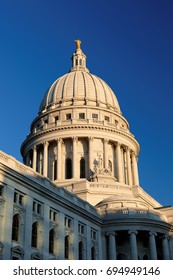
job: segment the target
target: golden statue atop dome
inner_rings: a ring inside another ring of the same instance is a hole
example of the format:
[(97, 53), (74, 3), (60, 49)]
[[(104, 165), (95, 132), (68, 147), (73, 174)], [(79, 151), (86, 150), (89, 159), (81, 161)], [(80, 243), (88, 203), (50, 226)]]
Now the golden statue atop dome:
[(78, 39), (74, 41), (76, 42), (76, 49), (82, 49), (80, 47), (81, 43), (82, 42)]

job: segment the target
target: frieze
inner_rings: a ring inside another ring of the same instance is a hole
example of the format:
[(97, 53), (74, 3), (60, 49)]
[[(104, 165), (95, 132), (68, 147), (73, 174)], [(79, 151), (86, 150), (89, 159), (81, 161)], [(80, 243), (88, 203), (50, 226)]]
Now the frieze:
[(124, 136), (129, 139), (136, 143), (139, 147), (139, 145), (135, 138), (134, 139), (134, 135), (130, 133), (125, 133), (117, 129), (116, 129), (105, 127), (86, 125), (87, 126), (81, 125), (76, 126), (72, 125), (73, 126), (57, 127), (56, 127), (52, 129), (48, 129), (44, 131), (41, 131), (34, 135), (29, 135), (27, 139), (24, 142), (22, 146), (22, 150), (24, 148), (26, 144), (35, 138), (37, 138), (39, 136), (47, 134), (51, 132), (54, 132), (58, 130), (58, 131), (62, 130), (75, 129), (83, 129), (87, 130), (94, 129), (99, 130), (106, 131), (118, 134), (122, 136)]
[(1, 159), (6, 162), (8, 162), (8, 160), (9, 158), (3, 154), (1, 152), (0, 155), (0, 159)]
[(27, 172), (27, 168), (26, 168), (20, 164), (16, 162), (15, 161), (15, 166), (20, 169), (20, 170), (25, 172), (26, 173)]

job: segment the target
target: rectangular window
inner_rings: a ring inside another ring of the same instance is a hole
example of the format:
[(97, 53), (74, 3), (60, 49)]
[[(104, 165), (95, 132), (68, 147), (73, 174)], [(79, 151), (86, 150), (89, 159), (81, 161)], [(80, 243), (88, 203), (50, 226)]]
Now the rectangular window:
[(58, 221), (57, 220), (57, 212), (52, 209), (51, 209), (49, 213), (49, 219), (54, 222)]
[(71, 114), (69, 113), (70, 114), (66, 114), (66, 120), (71, 120)]
[(19, 204), (22, 205), (23, 203), (23, 196), (21, 195), (19, 195)]
[(79, 119), (85, 119), (85, 113), (79, 113)]
[(78, 233), (84, 235), (85, 233), (85, 225), (80, 223), (78, 225)]
[(42, 214), (42, 204), (38, 203), (40, 202), (33, 201), (33, 212), (40, 215)]
[(23, 205), (23, 201), (24, 195), (17, 191), (15, 191), (14, 194), (14, 203), (15, 203), (21, 206)]
[(70, 218), (66, 217), (65, 218), (65, 227), (67, 228), (71, 228), (72, 226), (72, 220)]
[(55, 121), (58, 121), (59, 120), (59, 116), (56, 116), (55, 119)]
[(110, 120), (111, 119), (107, 116), (105, 116), (104, 118), (108, 123)]
[(92, 116), (93, 119), (98, 119), (98, 114), (93, 113)]
[(14, 203), (17, 203), (18, 195), (18, 193), (16, 191), (14, 194)]
[(91, 230), (91, 239), (96, 240), (97, 238), (97, 231), (92, 229)]
[(40, 214), (41, 214), (41, 205), (39, 204), (37, 204), (37, 213)]

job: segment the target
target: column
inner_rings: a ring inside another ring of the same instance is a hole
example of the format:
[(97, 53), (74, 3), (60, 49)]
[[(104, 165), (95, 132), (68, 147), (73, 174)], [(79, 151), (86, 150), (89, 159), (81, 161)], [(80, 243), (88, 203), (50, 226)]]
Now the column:
[(132, 163), (133, 177), (134, 183), (133, 181), (134, 185), (139, 185), (138, 170), (137, 163), (137, 159), (135, 153), (136, 152), (132, 152)]
[(168, 241), (168, 236), (166, 235), (165, 234), (162, 238), (162, 245), (163, 259), (165, 260), (169, 260), (170, 258), (169, 246)]
[(43, 166), (43, 175), (47, 177), (48, 173), (48, 148), (49, 144), (46, 140), (46, 142), (44, 142), (44, 150), (43, 161), (44, 159)]
[(124, 183), (127, 184), (128, 184), (128, 180), (127, 167), (127, 158), (126, 147), (123, 147), (122, 150), (123, 166), (124, 179)]
[(10, 243), (12, 236), (12, 230), (13, 212), (13, 208), (14, 192), (14, 188), (13, 188), (8, 185), (6, 186), (5, 195), (4, 193), (6, 202), (4, 209), (4, 217), (2, 227), (2, 239), (4, 247), (3, 248), (3, 259), (6, 260), (10, 260), (11, 258), (11, 241)]
[(63, 141), (60, 137), (58, 140), (57, 138), (57, 179), (60, 180), (62, 179), (62, 168), (61, 170), (62, 164), (61, 156), (62, 152), (62, 145)]
[(25, 200), (25, 219), (27, 222), (25, 223), (25, 227), (24, 244), (24, 258), (25, 260), (29, 260), (31, 257), (31, 253), (32, 249), (31, 248), (31, 244), (30, 240), (31, 240), (32, 231), (33, 213), (33, 198), (28, 195), (26, 195)]
[(30, 166), (30, 151), (28, 151), (26, 155), (26, 165), (29, 166)]
[(131, 166), (130, 151), (129, 147), (126, 147), (126, 151), (127, 161), (127, 169), (128, 183), (130, 185), (132, 185), (132, 177)]
[(137, 243), (136, 236), (138, 232), (136, 231), (130, 231), (128, 232), (130, 236), (129, 235), (130, 239), (130, 254), (131, 260), (137, 260), (138, 258)]
[(106, 242), (106, 237), (105, 232), (102, 232), (101, 236), (102, 240), (102, 254), (101, 258), (102, 260), (106, 260), (107, 258)]
[(65, 216), (63, 212), (62, 214), (60, 211), (59, 216), (59, 233), (58, 231), (59, 237), (58, 252), (58, 259), (63, 260), (65, 259), (64, 253), (65, 245), (64, 247), (65, 243), (64, 245), (65, 241), (65, 227), (64, 220)]
[(116, 156), (117, 160), (118, 174), (118, 182), (122, 183), (123, 181), (122, 165), (122, 163), (121, 148), (120, 143), (117, 143), (116, 148)]
[(170, 235), (169, 238), (169, 243), (170, 255), (170, 259), (173, 260), (173, 235)]
[(150, 259), (153, 260), (157, 260), (157, 252), (156, 245), (155, 236), (157, 236), (157, 233), (153, 232), (149, 232), (149, 241), (150, 255)]
[(33, 148), (33, 166), (32, 166), (34, 170), (35, 171), (36, 171), (36, 167), (37, 157), (37, 148), (35, 145)]
[[(73, 233), (71, 233), (72, 236), (71, 241), (73, 245), (73, 254), (72, 258), (73, 260), (77, 260), (79, 259), (78, 248), (79, 239), (78, 236), (78, 221), (75, 219), (74, 218), (73, 225)], [(83, 252), (83, 259), (84, 257), (84, 250)], [(85, 246), (84, 242), (83, 241), (83, 246)]]
[(72, 169), (72, 177), (75, 178), (79, 178), (79, 173), (77, 161), (77, 145), (78, 139), (77, 137), (73, 137), (73, 154)]
[(92, 176), (93, 166), (93, 142), (94, 138), (92, 137), (88, 137), (88, 139), (89, 145), (88, 143), (89, 147), (89, 177)]
[(44, 260), (48, 260), (49, 258), (49, 229), (50, 231), (49, 224), (49, 219), (50, 207), (48, 205), (44, 204), (44, 211), (43, 228), (43, 244), (42, 242), (43, 250), (43, 258)]
[(86, 225), (86, 237), (87, 235), (86, 244), (87, 251), (86, 254), (86, 260), (91, 260), (91, 244), (92, 246), (91, 239), (91, 227), (88, 225)]
[(116, 233), (114, 232), (110, 232), (106, 234), (108, 234), (108, 240), (109, 238), (108, 243), (108, 244), (109, 248), (108, 246), (109, 252), (109, 260), (116, 260)]
[(106, 168), (107, 170), (108, 166), (108, 139), (103, 139), (103, 151), (104, 159), (102, 160), (104, 160), (103, 164), (104, 168)]

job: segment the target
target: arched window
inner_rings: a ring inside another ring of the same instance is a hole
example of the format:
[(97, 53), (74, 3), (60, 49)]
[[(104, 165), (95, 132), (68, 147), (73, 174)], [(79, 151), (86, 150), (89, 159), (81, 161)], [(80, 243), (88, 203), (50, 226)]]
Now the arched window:
[(57, 161), (56, 159), (53, 163), (54, 173), (53, 171), (54, 174), (53, 175), (55, 181), (57, 178)]
[(67, 158), (66, 161), (66, 179), (71, 179), (72, 177), (72, 160), (69, 158)]
[(20, 215), (16, 214), (13, 216), (12, 231), (12, 240), (15, 241), (19, 241), (19, 235), (20, 225), (19, 216)]
[(64, 246), (65, 244), (64, 248), (65, 252), (64, 251), (65, 259), (69, 259), (69, 236), (68, 234), (65, 238), (65, 242)]
[(83, 260), (83, 244), (81, 240), (78, 245), (78, 254), (79, 260)]
[(96, 251), (94, 246), (92, 246), (91, 249), (91, 260), (96, 260)]
[(37, 248), (37, 244), (38, 230), (38, 226), (37, 222), (34, 222), (32, 226), (32, 232), (31, 245), (33, 248)]
[(49, 253), (54, 254), (54, 242), (55, 234), (54, 229), (51, 229), (49, 232)]
[(85, 159), (83, 158), (81, 158), (80, 163), (80, 178), (85, 178)]

